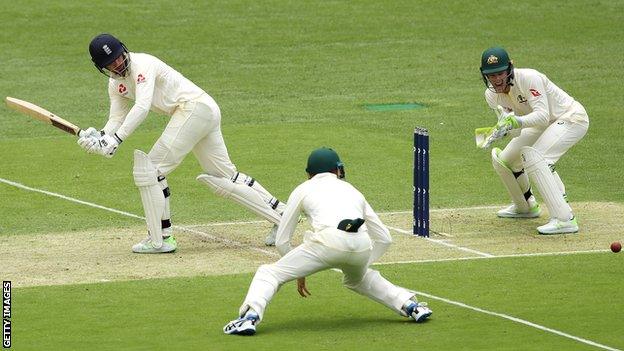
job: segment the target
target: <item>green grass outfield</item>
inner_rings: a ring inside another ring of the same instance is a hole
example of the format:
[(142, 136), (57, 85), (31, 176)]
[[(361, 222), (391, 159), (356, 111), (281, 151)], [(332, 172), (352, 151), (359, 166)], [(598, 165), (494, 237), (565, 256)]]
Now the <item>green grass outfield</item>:
[[(133, 51), (155, 54), (210, 93), (222, 108), (222, 130), (233, 162), (283, 200), (304, 178), (305, 158), (316, 146), (333, 146), (346, 164), (348, 178), (392, 227), (396, 243), (383, 262), (434, 260), (379, 267), (392, 281), (438, 297), (518, 318), (614, 348), (624, 349), (621, 282), (624, 255), (602, 252), (612, 240), (624, 240), (621, 216), (624, 196), (621, 168), (622, 75), (620, 65), (624, 52), (624, 1), (521, 2), (409, 1), (130, 1), (25, 0), (3, 4), (0, 14), (0, 95), (30, 100), (83, 127), (103, 127), (107, 113), (106, 79), (91, 64), (87, 47), (92, 37), (101, 32), (113, 32)], [(197, 232), (180, 231), (181, 248), (174, 256), (136, 257), (129, 253), (130, 245), (145, 235), (138, 219), (23, 189), (43, 190), (136, 215), (143, 211), (132, 177), (132, 149), (148, 150), (168, 121), (153, 113), (110, 159), (85, 154), (68, 135), (0, 106), (0, 277), (14, 282), (14, 349), (269, 349), (383, 349), (600, 349), (550, 332), (430, 298), (435, 314), (431, 322), (416, 326), (341, 287), (336, 273), (328, 272), (311, 278), (312, 299), (299, 300), (291, 283), (279, 292), (256, 338), (248, 339), (222, 336), (220, 327), (234, 316), (257, 265), (275, 260), (275, 251), (260, 252), (265, 223), (216, 226), (217, 222), (257, 220), (254, 216), (232, 202), (217, 197), (194, 179), (201, 170), (191, 155), (169, 178), (174, 223)], [(417, 125), (431, 130), (431, 204), (434, 209), (503, 205), (509, 198), (491, 166), (488, 152), (474, 148), (473, 129), (494, 124), (495, 118), (484, 102), (479, 66), (480, 52), (493, 44), (507, 47), (517, 67), (537, 68), (583, 104), (591, 116), (587, 136), (560, 160), (557, 167), (580, 219), (581, 231), (577, 236), (545, 238), (534, 235), (540, 220), (503, 222), (493, 218), (493, 208), (440, 215), (432, 224), (437, 242), (413, 240), (400, 232), (409, 229), (409, 214), (388, 215), (412, 209), (412, 130)], [(582, 251), (591, 253), (536, 257), (506, 257), (478, 260), (439, 261), (479, 256), (465, 252), (466, 248), (497, 256)], [(371, 111), (366, 104), (421, 103), (426, 108), (402, 111)], [(111, 283), (79, 284), (100, 281), (110, 275)]]
[[(412, 349), (451, 350), (503, 349), (524, 350), (592, 350), (589, 345), (508, 320), (427, 298), (435, 314), (429, 322), (417, 325), (342, 287), (338, 273), (326, 272), (310, 277), (308, 283), (312, 296), (306, 299), (299, 297), (293, 283), (283, 286), (269, 307), (257, 335), (249, 338), (224, 335), (221, 330), (224, 323), (234, 317), (252, 275), (163, 279), (144, 281), (18, 289), (14, 295), (15, 348), (20, 350), (65, 349), (94, 349), (109, 350), (128, 349), (231, 350), (235, 349), (280, 350), (294, 349), (307, 350), (331, 349), (348, 350)], [(420, 291), (491, 311), (506, 314), (613, 347), (624, 347), (621, 333), (623, 301), (619, 297), (624, 286), (620, 278), (624, 272), (619, 256), (601, 254), (586, 254), (569, 256), (502, 259), (383, 266), (380, 271), (392, 281), (405, 286), (417, 286)]]

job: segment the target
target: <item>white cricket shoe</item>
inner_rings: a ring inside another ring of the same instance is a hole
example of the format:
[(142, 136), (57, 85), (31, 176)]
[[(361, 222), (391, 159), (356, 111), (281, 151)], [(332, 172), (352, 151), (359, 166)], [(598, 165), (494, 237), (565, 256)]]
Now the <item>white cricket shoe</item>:
[(497, 212), (497, 216), (503, 218), (535, 218), (539, 217), (541, 213), (541, 209), (539, 205), (536, 201), (528, 201), (531, 206), (529, 212), (519, 212), (515, 204), (513, 204), (507, 207), (502, 209)]
[(540, 234), (548, 235), (553, 234), (557, 234), (576, 233), (579, 229), (577, 221), (575, 217), (567, 221), (563, 221), (553, 218), (546, 224), (538, 227), (537, 229)]
[(270, 231), (265, 239), (265, 245), (268, 246), (275, 246), (276, 238), (276, 236), (278, 225), (274, 225)]
[(411, 317), (416, 323), (420, 323), (424, 321), (432, 315), (432, 310), (427, 307), (427, 303), (423, 302), (417, 302), (410, 299), (403, 307), (403, 309), (409, 317)]
[(177, 243), (174, 237), (170, 236), (163, 240), (162, 246), (159, 248), (154, 247), (150, 236), (148, 234), (148, 237), (140, 242), (136, 244), (131, 248), (134, 253), (143, 253), (147, 254), (162, 253), (167, 253), (174, 252), (177, 248)]
[(249, 313), (245, 316), (231, 321), (224, 326), (223, 330), (225, 334), (234, 335), (254, 335), (256, 331), (256, 324), (258, 323), (259, 319), (258, 315)]

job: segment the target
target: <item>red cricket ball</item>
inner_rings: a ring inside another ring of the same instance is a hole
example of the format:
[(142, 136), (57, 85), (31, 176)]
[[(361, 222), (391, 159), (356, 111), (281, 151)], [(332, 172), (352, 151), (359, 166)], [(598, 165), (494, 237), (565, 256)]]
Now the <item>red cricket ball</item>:
[(613, 242), (610, 247), (612, 252), (616, 253), (621, 251), (622, 247), (621, 243), (616, 241), (617, 242)]

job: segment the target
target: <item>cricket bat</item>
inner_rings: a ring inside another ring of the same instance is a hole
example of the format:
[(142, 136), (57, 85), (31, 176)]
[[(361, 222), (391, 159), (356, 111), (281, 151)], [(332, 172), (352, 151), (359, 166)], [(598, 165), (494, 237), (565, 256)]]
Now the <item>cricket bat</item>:
[(70, 134), (83, 137), (84, 131), (77, 126), (66, 120), (43, 108), (32, 103), (12, 97), (6, 97), (5, 100), (7, 106), (14, 110), (32, 117), (62, 130)]

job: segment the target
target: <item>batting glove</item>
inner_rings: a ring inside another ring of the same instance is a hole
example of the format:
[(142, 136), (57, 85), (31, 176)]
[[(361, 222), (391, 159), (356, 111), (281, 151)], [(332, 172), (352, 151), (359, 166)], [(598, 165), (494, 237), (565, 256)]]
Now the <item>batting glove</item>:
[(93, 153), (89, 150), (92, 150), (98, 142), (98, 139), (101, 135), (99, 131), (92, 127), (91, 127), (83, 131), (85, 132), (80, 134), (82, 135), (77, 142), (80, 146), (88, 152)]
[(95, 148), (95, 152), (104, 156), (108, 158), (112, 158), (118, 147), (122, 141), (116, 134), (111, 135), (103, 134), (98, 140), (99, 147)]
[(89, 127), (84, 131), (84, 135), (87, 136), (99, 137), (103, 134), (103, 130), (102, 132), (98, 130), (93, 127)]

